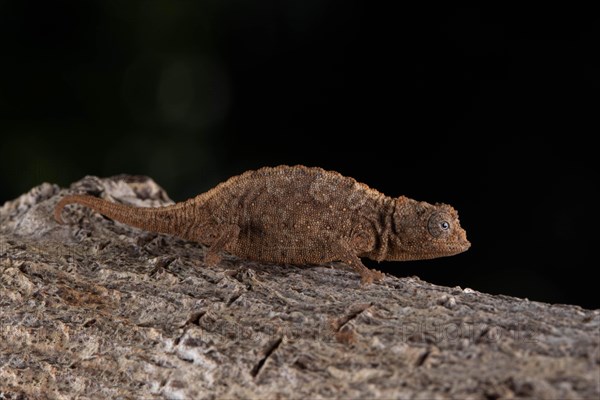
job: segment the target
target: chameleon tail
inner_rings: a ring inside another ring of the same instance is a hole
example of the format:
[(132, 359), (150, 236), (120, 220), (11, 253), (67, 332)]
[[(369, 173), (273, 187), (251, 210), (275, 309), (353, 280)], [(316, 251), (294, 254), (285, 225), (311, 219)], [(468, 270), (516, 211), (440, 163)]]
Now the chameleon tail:
[(135, 207), (117, 203), (113, 203), (103, 199), (87, 195), (70, 195), (61, 199), (56, 206), (54, 212), (54, 218), (58, 223), (63, 224), (62, 213), (65, 206), (73, 203), (84, 205), (105, 216), (122, 223), (146, 230), (156, 232), (172, 234), (176, 234), (178, 222), (173, 209), (181, 207), (182, 203), (170, 206), (154, 208)]

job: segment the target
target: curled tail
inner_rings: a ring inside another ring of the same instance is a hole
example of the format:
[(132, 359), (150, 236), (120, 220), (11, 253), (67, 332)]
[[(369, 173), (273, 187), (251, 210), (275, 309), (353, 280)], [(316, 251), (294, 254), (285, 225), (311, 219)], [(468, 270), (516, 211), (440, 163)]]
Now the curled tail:
[(57, 204), (54, 211), (54, 218), (58, 223), (63, 224), (62, 213), (65, 206), (74, 203), (86, 206), (101, 214), (119, 222), (149, 231), (172, 234), (176, 234), (179, 220), (178, 216), (179, 210), (186, 203), (180, 203), (170, 206), (154, 208), (150, 207), (138, 207), (115, 203), (95, 197), (87, 195), (68, 195), (61, 199)]

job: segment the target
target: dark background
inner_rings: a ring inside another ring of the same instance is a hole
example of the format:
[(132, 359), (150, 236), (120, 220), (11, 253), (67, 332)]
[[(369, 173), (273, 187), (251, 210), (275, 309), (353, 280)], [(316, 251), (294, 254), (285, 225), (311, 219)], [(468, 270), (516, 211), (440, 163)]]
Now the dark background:
[(392, 196), (405, 195), (420, 200), (449, 203), (459, 210), (473, 248), (456, 257), (419, 262), (383, 263), (379, 267), (398, 276), (415, 275), (435, 283), (552, 302), (577, 304), (591, 309), (600, 307), (594, 274), (599, 221), (596, 215), (598, 179), (593, 170), (598, 151), (587, 138), (598, 133), (597, 115), (600, 69), (593, 59), (598, 51), (599, 21), (591, 10), (568, 8), (478, 8), (385, 6), (376, 2), (317, 0), (162, 1), (0, 2), (0, 204), (45, 181), (66, 185), (86, 175), (143, 174), (151, 176), (178, 201), (206, 190), (227, 177), (258, 166), (297, 163), (337, 170)]

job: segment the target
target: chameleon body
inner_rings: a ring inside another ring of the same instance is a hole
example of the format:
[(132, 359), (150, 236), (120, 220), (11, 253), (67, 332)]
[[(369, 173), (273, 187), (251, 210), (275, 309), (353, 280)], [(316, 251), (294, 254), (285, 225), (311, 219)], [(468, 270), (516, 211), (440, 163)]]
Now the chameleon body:
[(392, 198), (337, 172), (301, 166), (278, 166), (249, 171), (231, 178), (212, 189), (189, 200), (169, 206), (154, 208), (137, 207), (114, 203), (88, 195), (69, 195), (60, 200), (55, 209), (55, 219), (62, 224), (61, 214), (66, 205), (74, 203), (82, 204), (116, 221), (149, 231), (169, 234), (210, 246), (204, 259), (208, 265), (215, 265), (220, 261), (223, 250), (241, 258), (263, 262), (295, 264), (321, 264), (340, 260), (360, 273), (363, 283), (381, 279), (383, 275), (364, 266), (359, 258), (364, 257), (376, 260), (408, 260), (427, 259), (453, 255), (467, 250), (470, 246), (465, 232), (460, 225), (457, 212), (450, 205), (419, 202), (403, 196)]

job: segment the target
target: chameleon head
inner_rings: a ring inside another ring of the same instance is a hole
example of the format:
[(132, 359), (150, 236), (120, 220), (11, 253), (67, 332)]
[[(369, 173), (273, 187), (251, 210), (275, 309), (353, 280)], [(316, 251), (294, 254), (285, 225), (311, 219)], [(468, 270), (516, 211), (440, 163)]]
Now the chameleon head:
[(465, 251), (470, 248), (470, 243), (466, 237), (466, 232), (460, 225), (457, 211), (449, 205), (437, 203), (433, 205), (425, 202), (419, 202), (402, 196), (396, 199), (393, 221), (393, 232), (390, 242), (386, 259), (391, 260), (409, 260), (428, 259), (454, 255)]

